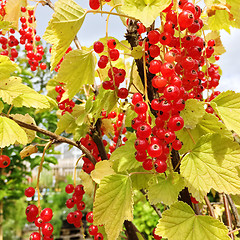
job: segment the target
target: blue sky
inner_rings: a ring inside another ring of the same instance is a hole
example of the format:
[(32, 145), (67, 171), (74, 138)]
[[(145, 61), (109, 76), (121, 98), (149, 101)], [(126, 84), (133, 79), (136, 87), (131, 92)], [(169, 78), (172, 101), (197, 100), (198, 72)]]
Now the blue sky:
[[(231, 29), (231, 35), (224, 31), (221, 32), (223, 44), (225, 47), (227, 52), (223, 54), (218, 62), (223, 72), (219, 87), (216, 89), (220, 91), (233, 90), (240, 93), (240, 41), (239, 43), (240, 35), (240, 29)], [(105, 34), (106, 15), (101, 16), (100, 14), (88, 14), (78, 35), (80, 43), (84, 46), (89, 46), (93, 44), (93, 42), (106, 35)], [(39, 23), (37, 26), (37, 31), (40, 36), (42, 36), (52, 15), (53, 11), (47, 6), (43, 7), (40, 3), (36, 12), (37, 23), (38, 21)], [(109, 35), (115, 37), (119, 39), (124, 39), (125, 30), (119, 18), (115, 16), (111, 16), (109, 26)], [(81, 7), (89, 9), (88, 0), (75, 0)], [(56, 0), (52, 1), (56, 3)]]

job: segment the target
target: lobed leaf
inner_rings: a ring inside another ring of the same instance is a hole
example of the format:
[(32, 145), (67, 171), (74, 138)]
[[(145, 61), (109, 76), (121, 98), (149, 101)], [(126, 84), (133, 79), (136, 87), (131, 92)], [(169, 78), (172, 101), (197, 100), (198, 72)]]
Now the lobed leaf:
[(14, 143), (17, 142), (21, 144), (27, 144), (28, 141), (27, 136), (24, 130), (14, 121), (8, 118), (4, 117), (0, 117), (0, 148), (3, 148), (12, 144), (16, 144)]
[(83, 9), (76, 3), (72, 0), (64, 1), (66, 0), (58, 0), (55, 4), (54, 9), (55, 11), (53, 15), (43, 36), (45, 40), (53, 45), (51, 52), (52, 56), (51, 57), (51, 70), (53, 70), (59, 62), (74, 39), (81, 27), (85, 18), (86, 11)]
[(239, 183), (240, 179), (236, 167), (240, 165), (240, 148), (239, 144), (235, 142), (231, 139), (217, 134), (208, 134), (201, 137), (189, 154), (185, 156), (182, 160), (180, 170), (181, 174), (184, 178), (189, 190), (198, 201), (201, 201), (202, 199), (210, 190), (212, 188), (219, 192), (224, 192), (230, 194), (240, 194), (240, 187)]
[(122, 228), (124, 220), (129, 220), (130, 222), (133, 218), (133, 210), (132, 189), (130, 177), (123, 175), (116, 174), (104, 177), (101, 181), (99, 187), (96, 192), (96, 195), (93, 209), (94, 221), (94, 225), (105, 225), (105, 230), (109, 240), (116, 240)]
[(183, 202), (178, 202), (171, 205), (169, 210), (163, 212), (163, 215), (158, 224), (155, 233), (160, 236), (167, 238), (170, 240), (196, 240), (200, 239), (209, 240), (230, 240), (230, 237), (228, 235), (228, 230), (226, 226), (218, 220), (213, 218), (209, 216), (195, 215), (194, 211), (192, 210), (190, 206)]

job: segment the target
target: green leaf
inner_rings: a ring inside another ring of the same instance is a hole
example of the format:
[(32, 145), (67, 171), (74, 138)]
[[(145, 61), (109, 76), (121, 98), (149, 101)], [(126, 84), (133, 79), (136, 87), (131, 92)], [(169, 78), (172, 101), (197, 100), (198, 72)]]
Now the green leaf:
[(233, 91), (225, 91), (227, 92), (223, 92), (219, 95), (211, 102), (216, 104), (211, 104), (212, 107), (216, 110), (220, 117), (223, 121), (227, 128), (234, 131), (239, 135), (240, 135), (240, 93), (236, 93)]
[[(47, 96), (42, 95), (34, 91), (34, 92), (29, 93), (25, 93), (23, 92), (20, 96), (16, 97), (13, 101), (13, 105), (17, 107), (21, 107), (24, 106), (29, 107), (33, 107), (39, 109), (46, 109), (50, 108), (50, 105), (49, 100), (47, 97)], [(30, 91), (30, 88), (27, 90)]]
[(142, 164), (135, 159), (135, 154), (136, 150), (134, 146), (134, 143), (136, 139), (136, 138), (133, 133), (129, 138), (125, 145), (122, 146), (116, 149), (112, 154), (109, 160), (113, 162), (113, 169), (117, 172), (122, 172), (128, 170), (134, 169), (142, 165)]
[(209, 133), (218, 133), (222, 135), (227, 137), (232, 138), (232, 134), (226, 127), (223, 123), (219, 121), (219, 119), (215, 116), (211, 114), (207, 113), (205, 113), (205, 114), (200, 121), (196, 126), (194, 129), (186, 129), (185, 127), (179, 131), (176, 132), (177, 137), (183, 142), (183, 145), (181, 150), (180, 151), (181, 153), (185, 153), (192, 149), (195, 145), (189, 135), (189, 132), (194, 139), (196, 143), (197, 142), (201, 136), (205, 135)]
[(99, 225), (103, 224), (109, 240), (116, 240), (122, 228), (124, 220), (129, 220), (130, 222), (133, 218), (133, 207), (132, 190), (130, 177), (123, 175), (117, 174), (104, 177), (101, 181), (99, 187), (96, 192), (96, 195), (93, 209), (94, 221), (94, 225)]
[(149, 27), (155, 20), (159, 15), (162, 10), (163, 10), (170, 5), (171, 1), (172, 0), (157, 0), (153, 1), (151, 0), (150, 2), (145, 0), (124, 0), (121, 9), (124, 13), (130, 16), (140, 20), (145, 26), (145, 27)]
[(226, 226), (218, 220), (213, 218), (209, 216), (195, 215), (194, 211), (186, 203), (182, 202), (177, 202), (172, 205), (169, 210), (163, 212), (163, 215), (158, 224), (155, 233), (158, 235), (168, 239), (169, 240), (195, 240), (199, 239), (210, 240), (230, 240), (230, 237), (228, 235), (228, 230)]
[(69, 113), (67, 112), (62, 116), (61, 117), (57, 124), (57, 128), (55, 132), (55, 133), (59, 135), (60, 134), (65, 131), (67, 133), (74, 133), (75, 129), (76, 129), (77, 125), (75, 121), (75, 118)]
[(89, 125), (88, 123), (84, 123), (81, 125), (77, 126), (77, 128), (75, 130), (74, 135), (74, 139), (75, 141), (79, 141), (82, 137), (86, 137), (84, 136), (88, 133), (89, 129)]
[[(28, 114), (28, 113), (24, 115), (20, 114), (11, 114), (10, 116), (17, 120), (19, 120), (26, 123), (34, 125), (36, 125), (36, 123), (34, 119)], [(27, 136), (28, 140), (29, 141), (26, 143), (30, 143), (35, 139), (36, 135), (36, 132), (32, 130), (24, 128), (22, 128), (25, 132)]]
[(183, 158), (181, 164), (180, 170), (181, 174), (184, 178), (189, 190), (198, 201), (202, 201), (203, 196), (205, 196), (209, 191), (212, 188), (219, 192), (222, 192), (235, 194), (239, 194), (240, 190), (240, 186), (239, 183), (240, 179), (237, 172), (236, 167), (240, 165), (240, 146), (235, 142), (229, 138), (222, 136), (218, 134), (207, 134), (200, 138), (190, 153)]
[(66, 91), (65, 95), (67, 94), (68, 98), (72, 99), (75, 95), (79, 92), (83, 85), (88, 84), (92, 84), (94, 83), (95, 75), (94, 77), (95, 69), (95, 61), (93, 53), (88, 51), (82, 50), (77, 49), (68, 53), (61, 64), (61, 68), (60, 68), (56, 78), (56, 81), (66, 83), (65, 87)]
[(148, 194), (149, 200), (151, 204), (156, 204), (162, 202), (167, 205), (171, 205), (172, 204), (178, 200), (178, 195), (179, 193), (184, 187), (185, 186), (183, 178), (177, 173), (172, 173), (174, 174), (169, 174), (167, 178), (166, 178), (164, 174), (162, 174), (158, 177), (154, 179), (156, 180), (151, 184), (150, 183)]
[(27, 144), (28, 141), (27, 136), (25, 132), (17, 123), (10, 119), (5, 117), (0, 117), (0, 148), (3, 148), (12, 144), (16, 144), (14, 143), (17, 142), (21, 144)]
[(45, 40), (53, 45), (51, 53), (52, 54), (51, 59), (51, 70), (53, 70), (56, 66), (63, 56), (81, 27), (85, 18), (86, 11), (82, 9), (79, 5), (72, 0), (64, 1), (66, 0), (58, 0), (55, 4), (54, 9), (54, 13), (43, 36)]
[(8, 21), (0, 21), (0, 28), (1, 30), (5, 30), (8, 31), (11, 27), (12, 29), (12, 23)]
[(9, 78), (11, 73), (17, 70), (17, 64), (9, 59), (9, 57), (1, 55), (0, 56), (0, 79), (2, 80), (6, 78)]
[(180, 114), (184, 121), (184, 126), (191, 129), (195, 128), (197, 123), (199, 122), (205, 113), (205, 111), (202, 103), (199, 101), (195, 99), (190, 99), (186, 101), (185, 108)]
[(208, 18), (208, 25), (211, 31), (217, 31), (223, 29), (226, 31), (230, 34), (230, 27), (231, 23), (229, 19), (229, 13), (227, 11), (223, 10), (216, 10), (215, 14), (212, 16)]
[(4, 105), (2, 101), (0, 101), (0, 114), (4, 108)]
[(133, 190), (134, 189), (138, 190), (143, 189), (147, 189), (149, 185), (148, 184), (148, 183), (153, 176), (150, 172), (146, 170), (141, 166), (136, 169), (132, 169), (131, 172), (131, 173), (136, 172), (141, 172), (141, 174), (132, 174), (131, 176)]
[(131, 54), (134, 58), (135, 59), (141, 59), (143, 57), (144, 53), (143, 48), (140, 46), (136, 46), (138, 47), (133, 47), (133, 51), (132, 49)]
[(80, 178), (84, 187), (85, 193), (91, 197), (93, 193), (94, 189), (94, 183), (90, 175), (85, 172), (82, 170), (79, 175)]

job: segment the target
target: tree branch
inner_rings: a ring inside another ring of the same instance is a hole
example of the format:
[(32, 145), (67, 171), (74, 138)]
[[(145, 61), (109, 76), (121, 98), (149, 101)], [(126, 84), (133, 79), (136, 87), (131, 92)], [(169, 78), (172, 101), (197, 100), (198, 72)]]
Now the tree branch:
[(124, 223), (124, 227), (125, 225), (126, 231), (127, 239), (132, 240), (139, 240), (138, 236), (137, 235), (137, 231), (140, 235), (141, 234), (134, 224), (130, 221), (125, 220)]
[(83, 146), (80, 142), (74, 142), (74, 141), (56, 134), (49, 131), (41, 128), (35, 125), (26, 123), (16, 119), (10, 116), (4, 115), (6, 114), (1, 113), (1, 116), (7, 117), (12, 120), (14, 121), (20, 126), (24, 128), (32, 130), (50, 137), (50, 139), (54, 139), (56, 144), (57, 143), (59, 142), (62, 143), (66, 143), (70, 145), (74, 146), (81, 150), (89, 159), (94, 165), (96, 162), (96, 160), (87, 148)]
[[(157, 208), (156, 205), (152, 204), (149, 203), (154, 210), (160, 218), (162, 218), (162, 214), (160, 210), (160, 209)], [(149, 202), (149, 201), (146, 191), (143, 189), (139, 190), (141, 191), (144, 196), (145, 196), (147, 201)]]
[[(226, 217), (227, 221), (228, 228), (231, 233), (232, 230), (232, 220), (231, 213), (229, 207), (228, 201), (225, 193), (223, 193), (223, 199), (225, 210)], [(235, 238), (234, 234), (232, 234), (234, 233), (230, 234), (230, 237), (234, 240)]]
[(204, 199), (207, 205), (209, 212), (210, 216), (213, 216), (211, 217), (216, 218), (215, 214), (212, 207), (210, 202), (207, 196), (205, 196)]
[(234, 215), (235, 223), (236, 227), (239, 228), (240, 228), (240, 221), (238, 211), (230, 195), (226, 194), (226, 196), (227, 198), (232, 211), (233, 217)]

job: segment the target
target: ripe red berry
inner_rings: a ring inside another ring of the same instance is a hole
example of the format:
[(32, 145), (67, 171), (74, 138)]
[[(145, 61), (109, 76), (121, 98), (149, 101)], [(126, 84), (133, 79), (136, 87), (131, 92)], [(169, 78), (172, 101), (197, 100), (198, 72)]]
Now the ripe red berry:
[(144, 102), (139, 102), (135, 105), (134, 110), (137, 114), (141, 114), (146, 112), (148, 109), (148, 107), (146, 103)]
[(75, 220), (74, 218), (74, 214), (75, 213), (71, 212), (67, 215), (67, 221), (69, 224), (73, 224)]
[(46, 70), (47, 66), (46, 63), (42, 63), (44, 62), (40, 63), (40, 67), (42, 70)]
[(166, 161), (165, 161), (161, 159), (158, 159), (154, 161), (154, 165), (155, 169), (158, 173), (162, 173), (166, 171), (167, 169), (167, 165)]
[(94, 225), (90, 225), (88, 230), (89, 234), (95, 236), (96, 235), (98, 231), (98, 227)]
[(191, 202), (194, 204), (200, 203), (192, 196), (191, 197)]
[(153, 60), (150, 62), (149, 71), (150, 73), (155, 74), (159, 72), (160, 72), (162, 63), (161, 62), (160, 60)]
[(42, 228), (42, 232), (44, 236), (51, 236), (54, 228), (53, 227), (51, 223), (45, 223)]
[(9, 166), (11, 161), (9, 157), (5, 155), (0, 155), (0, 168), (5, 168)]
[(28, 239), (33, 240), (41, 240), (41, 235), (37, 232), (33, 232), (30, 236), (30, 238)]
[(93, 47), (95, 52), (98, 53), (102, 53), (104, 49), (104, 46), (102, 42), (98, 41), (94, 43)]
[(143, 100), (143, 98), (141, 94), (139, 93), (134, 93), (132, 99), (132, 104), (135, 105), (139, 102), (142, 102)]
[(153, 231), (153, 236), (155, 240), (161, 240), (163, 238), (160, 236), (155, 234), (156, 228), (154, 228)]
[(92, 211), (87, 213), (86, 218), (87, 222), (92, 223), (93, 223), (93, 212)]
[(148, 147), (147, 151), (148, 151), (149, 156), (153, 158), (158, 157), (162, 154), (162, 146), (156, 143), (151, 143)]
[(189, 27), (193, 24), (194, 18), (194, 14), (188, 10), (184, 11), (183, 11), (179, 14), (178, 18), (178, 22), (179, 24), (182, 29), (185, 29)]
[(92, 10), (97, 10), (100, 6), (100, 1), (98, 0), (89, 0), (89, 4), (90, 8), (94, 9)]
[(127, 98), (128, 94), (128, 90), (125, 88), (121, 88), (119, 89), (117, 94), (119, 98), (123, 99)]
[(46, 208), (44, 209), (43, 209), (40, 215), (40, 217), (45, 221), (43, 222), (48, 222), (52, 219), (53, 215), (52, 209), (50, 208)]
[(146, 159), (143, 163), (143, 165), (142, 165), (144, 169), (149, 171), (153, 169), (153, 164), (152, 159)]
[(97, 233), (94, 237), (94, 240), (103, 240), (103, 235), (101, 233)]
[(69, 194), (73, 192), (74, 190), (74, 186), (72, 184), (68, 184), (65, 188), (65, 192)]
[(114, 49), (116, 47), (116, 43), (115, 39), (110, 39), (107, 41), (107, 45), (109, 49)]
[(33, 197), (35, 193), (35, 189), (32, 187), (28, 187), (30, 188), (25, 189), (25, 196), (29, 197)]
[(149, 43), (152, 44), (157, 44), (159, 41), (160, 33), (158, 31), (154, 30), (153, 30), (149, 32), (148, 35)]
[(183, 128), (184, 124), (184, 121), (182, 117), (180, 116), (172, 116), (169, 120), (168, 124), (168, 128), (173, 131), (178, 131)]
[(118, 50), (116, 49), (111, 49), (109, 52), (110, 59), (113, 61), (115, 61), (119, 58), (120, 54)]

